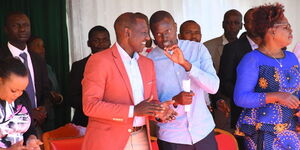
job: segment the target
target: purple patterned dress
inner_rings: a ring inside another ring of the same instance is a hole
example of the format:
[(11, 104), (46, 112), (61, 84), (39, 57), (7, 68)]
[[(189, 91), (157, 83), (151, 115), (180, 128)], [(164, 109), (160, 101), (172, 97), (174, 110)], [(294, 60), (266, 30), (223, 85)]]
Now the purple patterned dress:
[(31, 119), (27, 110), (24, 105), (18, 103), (15, 107), (14, 104), (8, 104), (7, 102), (3, 102), (1, 99), (0, 101), (2, 101), (0, 107), (0, 148), (7, 148), (19, 141), (23, 140), (23, 135), (29, 128), (31, 123)]

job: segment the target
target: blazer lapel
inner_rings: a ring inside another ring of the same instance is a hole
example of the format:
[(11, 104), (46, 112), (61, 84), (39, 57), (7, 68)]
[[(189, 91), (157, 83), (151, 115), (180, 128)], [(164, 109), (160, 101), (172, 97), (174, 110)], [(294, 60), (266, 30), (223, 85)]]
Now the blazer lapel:
[(147, 95), (148, 97), (147, 92), (149, 91), (145, 91), (148, 89), (146, 89), (147, 85), (146, 85), (147, 83), (146, 82), (150, 80), (147, 80), (147, 77), (150, 77), (148, 76), (149, 74), (149, 69), (148, 71), (149, 67), (148, 69), (147, 64), (146, 62), (142, 60), (143, 58), (142, 59), (140, 55), (140, 58), (138, 60), (138, 64), (140, 71), (143, 82), (142, 80), (143, 84), (144, 90), (144, 99), (147, 99), (148, 98)]
[(114, 61), (120, 73), (127, 88), (127, 90), (131, 98), (132, 103), (134, 104), (134, 102), (132, 90), (128, 75), (126, 71), (125, 67), (122, 60), (117, 48), (115, 44), (114, 44), (112, 48), (112, 53), (114, 57)]
[(219, 36), (218, 49), (217, 47), (218, 53), (218, 57), (221, 57), (223, 50), (224, 45), (223, 44), (223, 40), (222, 35), (220, 38)]
[(249, 41), (248, 40), (246, 36), (243, 36), (241, 39), (241, 40), (243, 44), (241, 44), (245, 47), (241, 50), (244, 50), (246, 52), (251, 52), (252, 50), (252, 48)]

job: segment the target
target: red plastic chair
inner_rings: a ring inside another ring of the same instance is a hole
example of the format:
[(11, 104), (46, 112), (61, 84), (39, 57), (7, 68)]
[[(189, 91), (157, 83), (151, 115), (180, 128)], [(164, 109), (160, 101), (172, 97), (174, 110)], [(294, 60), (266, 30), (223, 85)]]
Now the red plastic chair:
[(157, 137), (155, 137), (151, 136), (151, 140), (152, 150), (159, 150), (159, 148), (157, 142)]
[(46, 132), (42, 135), (42, 139), (44, 144), (44, 150), (79, 150), (81, 149), (81, 145), (83, 141), (83, 137), (85, 133), (85, 127), (79, 126), (69, 123), (64, 126), (54, 130)]
[(82, 145), (83, 141), (83, 135), (82, 137), (66, 139), (58, 140), (49, 140), (51, 150), (81, 150)]
[(218, 149), (219, 150), (238, 150), (239, 148), (238, 149), (238, 144), (235, 138), (230, 132), (220, 129), (216, 128), (217, 129), (214, 129), (216, 141), (217, 141)]

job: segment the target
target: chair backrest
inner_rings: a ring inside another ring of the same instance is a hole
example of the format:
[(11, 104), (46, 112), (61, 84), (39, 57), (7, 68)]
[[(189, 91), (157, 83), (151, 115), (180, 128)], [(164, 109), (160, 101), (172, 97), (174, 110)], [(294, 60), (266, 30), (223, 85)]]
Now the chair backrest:
[(84, 137), (82, 136), (80, 137), (67, 139), (55, 140), (51, 140), (49, 141), (50, 145), (50, 149), (53, 150), (81, 150), (82, 145)]
[[(74, 144), (74, 142), (81, 142), (77, 144), (81, 144), (83, 136), (84, 136), (86, 128), (81, 126), (79, 126), (69, 123), (64, 126), (60, 127), (57, 129), (50, 131), (46, 132), (42, 135), (42, 139), (44, 144), (44, 150), (53, 150), (53, 147), (51, 148), (51, 143), (54, 143), (52, 146), (58, 143), (60, 145), (64, 145), (65, 148), (69, 142), (70, 145), (69, 146), (73, 146)], [(66, 148), (63, 149), (66, 150)], [(80, 146), (79, 149), (81, 148)]]
[(235, 138), (230, 132), (220, 129), (216, 128), (215, 130), (214, 128), (215, 136), (218, 146), (218, 150), (238, 150), (239, 148), (238, 149), (238, 144)]

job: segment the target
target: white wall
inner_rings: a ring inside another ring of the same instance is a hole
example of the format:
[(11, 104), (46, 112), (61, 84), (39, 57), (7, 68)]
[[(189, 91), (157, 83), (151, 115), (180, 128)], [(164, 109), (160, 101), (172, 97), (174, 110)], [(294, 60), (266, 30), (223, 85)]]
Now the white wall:
[(286, 12), (285, 13), (290, 22), (294, 31), (294, 42), (287, 48), (291, 51), (296, 42), (300, 41), (300, 18), (297, 14), (297, 6), (300, 6), (300, 1), (296, 0), (240, 0), (67, 0), (67, 14), (69, 30), (70, 56), (70, 63), (80, 59), (90, 54), (90, 50), (87, 46), (88, 32), (94, 25), (101, 25), (107, 28), (111, 35), (112, 44), (115, 42), (115, 34), (113, 28), (114, 20), (121, 14), (128, 11), (135, 12), (141, 12), (145, 14), (149, 17), (156, 11), (161, 10), (166, 10), (172, 14), (179, 27), (182, 22), (190, 19), (194, 20), (200, 24), (202, 28), (202, 42), (221, 35), (223, 34), (222, 23), (224, 13), (230, 9), (238, 9), (243, 15), (249, 8), (267, 3), (279, 2), (285, 5)]

